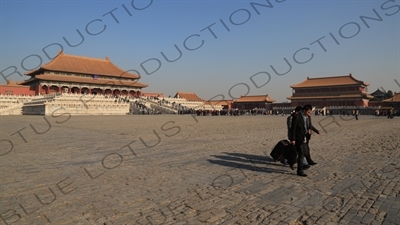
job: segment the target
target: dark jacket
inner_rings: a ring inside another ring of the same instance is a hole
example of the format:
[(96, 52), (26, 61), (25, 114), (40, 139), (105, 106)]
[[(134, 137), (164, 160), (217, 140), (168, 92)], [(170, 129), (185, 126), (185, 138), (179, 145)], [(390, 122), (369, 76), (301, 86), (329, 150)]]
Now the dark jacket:
[(306, 132), (305, 133), (304, 120), (302, 114), (297, 114), (293, 116), (292, 121), (290, 136), (290, 141), (296, 141), (296, 144), (304, 143), (302, 142), (304, 141)]

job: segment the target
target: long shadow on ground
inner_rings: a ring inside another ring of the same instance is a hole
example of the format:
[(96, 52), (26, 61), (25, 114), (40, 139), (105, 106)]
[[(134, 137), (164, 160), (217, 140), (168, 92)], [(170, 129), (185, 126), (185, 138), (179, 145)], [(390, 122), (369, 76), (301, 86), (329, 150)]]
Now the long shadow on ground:
[(277, 166), (281, 167), (285, 167), (290, 168), (286, 165), (284, 165), (274, 161), (272, 158), (265, 156), (240, 153), (236, 153), (222, 152), (226, 155), (210, 155), (217, 159), (207, 159), (210, 163), (228, 167), (244, 169), (252, 171), (260, 172), (273, 173), (286, 173), (288, 172), (287, 168), (286, 170), (277, 169), (265, 166), (268, 165), (275, 167)]

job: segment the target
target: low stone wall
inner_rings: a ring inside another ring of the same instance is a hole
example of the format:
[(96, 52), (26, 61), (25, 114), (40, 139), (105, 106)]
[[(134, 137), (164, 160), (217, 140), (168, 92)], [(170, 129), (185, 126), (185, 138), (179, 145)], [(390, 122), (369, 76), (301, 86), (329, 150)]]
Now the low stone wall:
[(100, 96), (76, 95), (50, 95), (36, 98), (31, 101), (24, 104), (22, 108), (22, 115), (44, 115), (49, 116), (55, 114), (85, 115), (125, 115), (129, 113), (129, 109), (130, 107), (129, 102), (119, 101), (113, 98), (109, 98), (104, 96)]
[(77, 115), (125, 115), (129, 113), (130, 107), (128, 103), (118, 104), (119, 103), (111, 104), (78, 104), (80, 103), (72, 104), (60, 104), (56, 102), (46, 102), (45, 105), (45, 116), (64, 114)]
[(12, 96), (6, 95), (1, 95), (0, 93), (0, 115), (22, 115), (22, 107), (25, 102), (29, 102), (30, 101), (34, 98), (33, 96), (17, 95), (10, 95)]

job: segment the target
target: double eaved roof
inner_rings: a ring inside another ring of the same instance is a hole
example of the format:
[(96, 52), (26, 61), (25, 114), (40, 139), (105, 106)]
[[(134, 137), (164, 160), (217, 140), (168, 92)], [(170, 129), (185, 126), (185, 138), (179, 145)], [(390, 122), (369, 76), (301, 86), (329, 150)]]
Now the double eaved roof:
[(127, 78), (136, 79), (140, 78), (140, 76), (121, 69), (112, 63), (108, 57), (105, 59), (92, 58), (65, 54), (61, 51), (60, 51), (57, 56), (48, 63), (35, 70), (24, 73), (27, 75), (33, 75), (41, 73), (45, 71), (70, 72), (71, 73), (87, 74), (105, 76)]
[(365, 86), (369, 86), (370, 84), (360, 80), (355, 79), (351, 74), (343, 76), (326, 77), (316, 78), (311, 78), (307, 77), (307, 80), (306, 80), (302, 82), (291, 86), (291, 88), (297, 88), (314, 87), (335, 86), (349, 85), (353, 85), (357, 84)]
[(111, 86), (124, 86), (131, 87), (142, 88), (149, 87), (147, 86), (149, 85), (138, 82), (138, 80), (133, 80), (100, 79), (95, 79), (91, 77), (86, 77), (70, 76), (54, 74), (41, 74), (24, 81), (20, 84), (29, 84), (36, 81), (37, 80), (49, 81), (68, 82), (74, 83), (89, 84), (106, 85)]
[(292, 100), (296, 100), (313, 99), (318, 99), (322, 100), (329, 99), (333, 99), (342, 98), (340, 99), (349, 98), (373, 98), (373, 96), (369, 95), (366, 93), (359, 93), (357, 94), (345, 94), (327, 95), (309, 96), (298, 96), (300, 97), (293, 96), (295, 97), (291, 96), (287, 97), (287, 99)]

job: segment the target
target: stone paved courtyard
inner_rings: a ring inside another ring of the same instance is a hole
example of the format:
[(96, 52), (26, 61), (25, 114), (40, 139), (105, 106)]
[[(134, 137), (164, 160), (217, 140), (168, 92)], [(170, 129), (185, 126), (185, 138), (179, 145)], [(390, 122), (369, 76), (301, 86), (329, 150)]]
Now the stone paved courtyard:
[(389, 119), (362, 115), (357, 122), (353, 117), (313, 117), (313, 125), (321, 131), (321, 135), (314, 134), (310, 142), (311, 155), (318, 164), (305, 171), (309, 177), (300, 177), (286, 165), (273, 161), (269, 155), (270, 151), (279, 140), (286, 138), (286, 117), (278, 116), (200, 117), (187, 115), (119, 116), (71, 116), (65, 115), (41, 116), (1, 116), (0, 166), (1, 170), (0, 202), (1, 224), (161, 224), (374, 224), (400, 224), (400, 118)]

